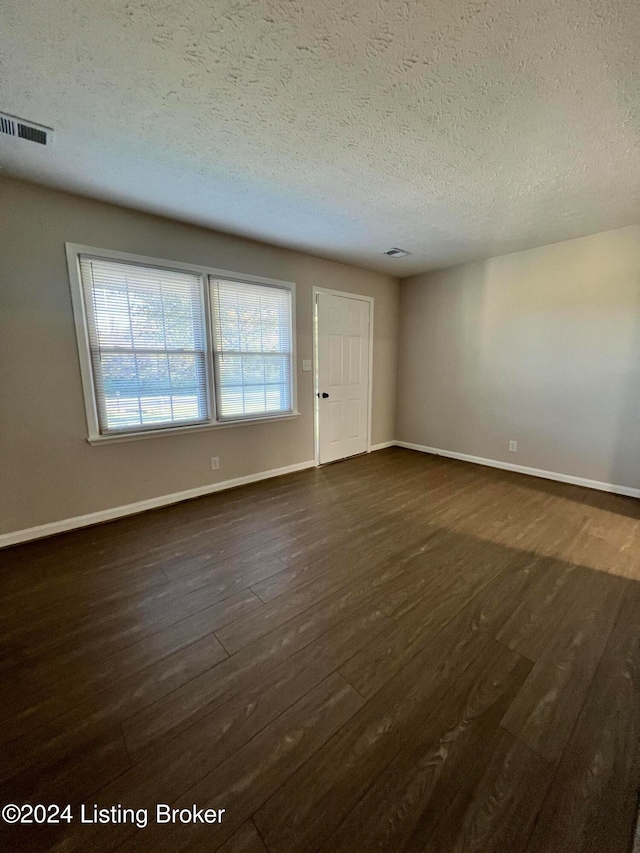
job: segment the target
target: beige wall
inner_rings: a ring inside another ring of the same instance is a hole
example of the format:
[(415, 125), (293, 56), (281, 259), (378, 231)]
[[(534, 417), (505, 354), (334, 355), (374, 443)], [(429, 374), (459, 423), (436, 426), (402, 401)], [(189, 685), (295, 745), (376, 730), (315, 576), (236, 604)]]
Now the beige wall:
[[(11, 180), (0, 179), (0, 534), (313, 459), (313, 404), (312, 373), (300, 372), (301, 360), (312, 356), (312, 286), (320, 286), (371, 296), (375, 298), (372, 442), (376, 444), (395, 439), (394, 425), (398, 310), (398, 281), (388, 276), (233, 237)], [(298, 401), (301, 416), (294, 420), (211, 430), (91, 447), (86, 441), (86, 425), (64, 247), (65, 241), (294, 281), (297, 286)], [(210, 456), (220, 456), (220, 471), (210, 471)]]
[[(401, 301), (397, 439), (413, 443), (635, 488), (640, 487), (640, 227), (630, 227), (402, 280)], [(510, 438), (518, 441), (517, 453), (507, 451)]]

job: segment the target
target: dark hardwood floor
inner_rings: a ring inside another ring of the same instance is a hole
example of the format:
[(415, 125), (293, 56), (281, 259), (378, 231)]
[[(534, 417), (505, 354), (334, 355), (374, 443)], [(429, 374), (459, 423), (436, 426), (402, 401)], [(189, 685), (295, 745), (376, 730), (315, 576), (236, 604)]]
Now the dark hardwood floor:
[[(0, 552), (2, 657), (0, 803), (72, 804), (71, 824), (0, 826), (1, 844), (11, 851), (221, 851), (225, 853), (367, 853), (373, 851), (544, 853), (628, 853), (632, 839), (640, 777), (640, 501), (393, 448)], [(220, 824), (156, 825), (155, 803), (225, 809)], [(151, 810), (146, 829), (131, 823), (81, 824), (80, 805)]]

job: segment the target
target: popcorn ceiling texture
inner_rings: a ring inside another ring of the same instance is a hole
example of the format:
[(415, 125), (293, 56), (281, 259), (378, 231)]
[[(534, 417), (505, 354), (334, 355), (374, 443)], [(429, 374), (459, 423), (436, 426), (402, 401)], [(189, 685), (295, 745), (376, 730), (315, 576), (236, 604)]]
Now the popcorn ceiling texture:
[[(2, 0), (0, 109), (54, 127), (58, 135), (50, 150), (5, 138), (0, 141), (0, 163), (6, 173), (115, 202), (402, 275), (472, 259), (506, 253), (640, 221), (640, 3), (636, 0), (337, 0), (60, 0)], [(378, 253), (397, 244), (414, 254), (396, 262)]]

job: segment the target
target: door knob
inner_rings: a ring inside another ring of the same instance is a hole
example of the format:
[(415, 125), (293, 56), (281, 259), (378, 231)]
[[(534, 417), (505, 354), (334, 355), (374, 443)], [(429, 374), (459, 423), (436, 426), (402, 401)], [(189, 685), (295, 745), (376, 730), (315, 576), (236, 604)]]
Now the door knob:
[(329, 397), (329, 394), (325, 392), (323, 392), (322, 395), (322, 397), (326, 399), (327, 398)]

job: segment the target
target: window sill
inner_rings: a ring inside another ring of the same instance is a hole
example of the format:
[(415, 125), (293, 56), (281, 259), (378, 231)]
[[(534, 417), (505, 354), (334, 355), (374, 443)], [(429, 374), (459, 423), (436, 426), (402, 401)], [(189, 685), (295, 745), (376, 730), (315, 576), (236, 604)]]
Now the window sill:
[(160, 429), (120, 434), (91, 436), (87, 438), (88, 444), (95, 445), (126, 442), (172, 435), (191, 433), (209, 430), (226, 429), (241, 426), (290, 420), (300, 416), (300, 412), (296, 411), (291, 413), (269, 417), (240, 419), (228, 422), (220, 422), (171, 428)]

